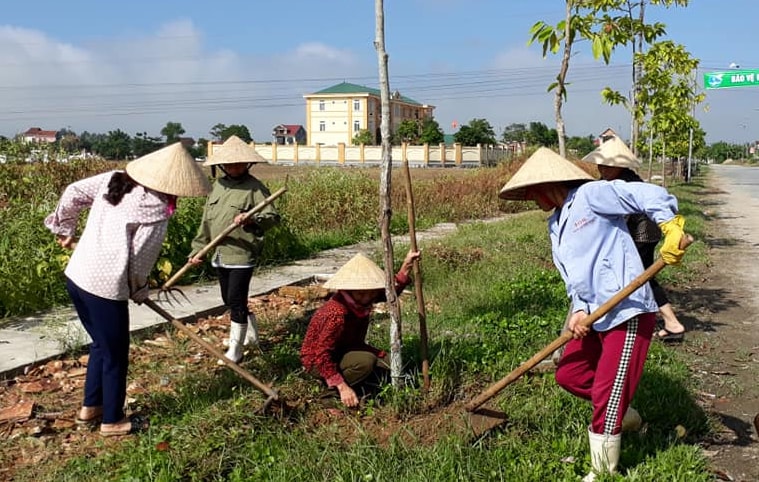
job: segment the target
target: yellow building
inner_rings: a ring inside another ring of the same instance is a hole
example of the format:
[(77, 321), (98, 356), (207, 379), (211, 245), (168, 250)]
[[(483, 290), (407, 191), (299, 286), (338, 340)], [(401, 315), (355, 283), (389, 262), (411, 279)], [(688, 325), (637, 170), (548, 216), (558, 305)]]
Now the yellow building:
[[(354, 137), (362, 130), (368, 130), (372, 135), (374, 144), (379, 144), (381, 139), (380, 131), (381, 115), (381, 94), (379, 90), (355, 84), (344, 82), (311, 94), (304, 95), (306, 102), (306, 125), (308, 145), (336, 145), (340, 143), (351, 144)], [(425, 105), (402, 95), (397, 91), (391, 94), (390, 107), (390, 131), (395, 132), (402, 121), (432, 118), (434, 106)]]

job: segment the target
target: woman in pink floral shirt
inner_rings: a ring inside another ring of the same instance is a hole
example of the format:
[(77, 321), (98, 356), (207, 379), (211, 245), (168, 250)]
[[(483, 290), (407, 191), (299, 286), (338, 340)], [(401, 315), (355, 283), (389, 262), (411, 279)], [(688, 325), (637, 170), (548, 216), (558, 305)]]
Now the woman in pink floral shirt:
[[(141, 304), (148, 296), (148, 275), (160, 252), (170, 217), (175, 209), (177, 196), (202, 196), (208, 192), (208, 181), (191, 156), (180, 144), (176, 143), (129, 163), (124, 171), (112, 171), (74, 182), (66, 188), (55, 211), (44, 220), (45, 226), (53, 233), (62, 247), (74, 250), (65, 272), (67, 289), (81, 321), (91, 339), (83, 405), (77, 416), (78, 423), (93, 423), (102, 419), (100, 431), (103, 436), (128, 434), (132, 429), (131, 420), (124, 414), (129, 348), (129, 324), (128, 299)], [(84, 230), (77, 241), (76, 232), (81, 212), (88, 208), (89, 212)]]

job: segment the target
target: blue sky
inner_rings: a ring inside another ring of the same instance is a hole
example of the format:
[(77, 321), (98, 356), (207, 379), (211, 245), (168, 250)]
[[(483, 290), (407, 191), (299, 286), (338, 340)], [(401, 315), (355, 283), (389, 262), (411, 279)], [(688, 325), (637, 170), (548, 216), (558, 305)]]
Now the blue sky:
[[(214, 124), (246, 124), (258, 141), (268, 141), (275, 124), (305, 124), (304, 95), (344, 81), (377, 87), (377, 57), (373, 45), (375, 24), (373, 0), (294, 0), (282, 2), (166, 0), (119, 3), (96, 0), (65, 1), (39, 0), (33, 3), (5, 2), (0, 28), (0, 134), (10, 136), (34, 126), (50, 129), (69, 127), (76, 131), (104, 132), (119, 128), (132, 135), (142, 131), (155, 136), (168, 121), (181, 122), (190, 136), (206, 137)], [(391, 89), (435, 107), (435, 117), (447, 133), (474, 118), (486, 118), (499, 134), (510, 123), (540, 121), (554, 127), (552, 95), (545, 92), (558, 70), (558, 57), (542, 58), (539, 45), (527, 46), (530, 26), (540, 19), (554, 24), (563, 17), (563, 0), (386, 0), (385, 5), (386, 45), (389, 58)], [(682, 44), (702, 62), (701, 72), (727, 69), (732, 62), (744, 68), (759, 68), (754, 22), (759, 16), (757, 0), (692, 0), (688, 8), (648, 7), (648, 18), (667, 23), (668, 38)], [(569, 71), (569, 99), (564, 111), (569, 135), (596, 134), (607, 127), (629, 134), (629, 117), (624, 108), (603, 105), (598, 92), (606, 85), (628, 92), (630, 52), (618, 51), (609, 67), (591, 57), (587, 45), (579, 44)], [(707, 131), (707, 140), (745, 141), (759, 139), (759, 87), (707, 91), (707, 109), (698, 109), (697, 116)]]

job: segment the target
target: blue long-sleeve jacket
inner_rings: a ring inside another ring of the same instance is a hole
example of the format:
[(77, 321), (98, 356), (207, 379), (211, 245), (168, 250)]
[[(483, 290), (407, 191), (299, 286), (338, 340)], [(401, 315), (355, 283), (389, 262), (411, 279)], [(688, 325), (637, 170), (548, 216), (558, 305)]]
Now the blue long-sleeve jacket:
[[(548, 224), (554, 262), (564, 280), (574, 311), (583, 311), (591, 313), (643, 272), (642, 262), (627, 228), (624, 216), (634, 213), (644, 213), (658, 224), (671, 220), (678, 212), (677, 200), (662, 187), (642, 182), (608, 181), (594, 181), (582, 185), (570, 191), (564, 205), (549, 217)], [(594, 323), (593, 328), (597, 331), (606, 331), (640, 314), (658, 310), (648, 282)]]

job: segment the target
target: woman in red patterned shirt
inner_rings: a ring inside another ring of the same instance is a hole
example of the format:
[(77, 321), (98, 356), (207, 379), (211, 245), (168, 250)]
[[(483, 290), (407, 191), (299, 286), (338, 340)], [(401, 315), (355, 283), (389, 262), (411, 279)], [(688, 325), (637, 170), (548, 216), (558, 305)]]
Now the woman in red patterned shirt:
[[(385, 352), (365, 342), (373, 304), (384, 299), (385, 273), (374, 263), (362, 254), (357, 254), (339, 270), (324, 284), (325, 288), (337, 290), (334, 296), (313, 315), (307, 330), (301, 350), (301, 362), (308, 372), (324, 380), (329, 388), (336, 389), (343, 404), (349, 407), (357, 406), (359, 402), (356, 389), (373, 374), (378, 375), (388, 369)], [(400, 293), (410, 282), (409, 274), (414, 260), (421, 254), (417, 251), (409, 251), (399, 271), (395, 276), (396, 292)]]

